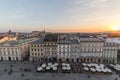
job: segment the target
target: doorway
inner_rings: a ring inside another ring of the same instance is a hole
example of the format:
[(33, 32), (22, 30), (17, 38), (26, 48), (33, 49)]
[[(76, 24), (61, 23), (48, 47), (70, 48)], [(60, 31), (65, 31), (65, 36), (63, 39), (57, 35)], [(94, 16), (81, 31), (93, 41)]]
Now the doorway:
[(11, 57), (8, 57), (8, 60), (11, 61), (12, 60)]

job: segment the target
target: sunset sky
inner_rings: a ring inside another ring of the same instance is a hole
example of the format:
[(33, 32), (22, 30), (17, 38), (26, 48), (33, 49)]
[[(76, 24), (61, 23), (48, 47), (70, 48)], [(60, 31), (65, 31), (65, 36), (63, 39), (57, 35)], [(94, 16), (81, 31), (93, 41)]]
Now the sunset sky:
[(5, 32), (9, 30), (10, 28), (12, 31), (16, 31), (29, 32), (35, 30), (44, 30), (54, 32), (84, 32), (111, 31), (114, 26), (120, 26), (120, 0), (0, 0), (0, 32)]

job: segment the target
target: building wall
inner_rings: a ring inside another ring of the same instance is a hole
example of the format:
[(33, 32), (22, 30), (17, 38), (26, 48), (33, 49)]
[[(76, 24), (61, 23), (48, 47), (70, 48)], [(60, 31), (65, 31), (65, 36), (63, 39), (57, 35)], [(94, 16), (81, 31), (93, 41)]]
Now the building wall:
[(58, 44), (58, 49), (57, 53), (58, 59), (61, 59), (62, 61), (66, 61), (66, 59), (70, 59), (71, 55), (71, 45), (69, 44)]
[(21, 60), (25, 58), (25, 57), (29, 55), (29, 44), (28, 43), (24, 43), (19, 45), (21, 56)]
[(106, 42), (104, 45), (104, 49), (103, 53), (104, 63), (117, 63), (117, 59), (118, 47), (119, 47), (118, 44), (110, 42)]
[(57, 58), (57, 43), (55, 42), (45, 42), (44, 45), (44, 52), (45, 58), (50, 59)]
[(80, 48), (81, 50), (80, 44), (72, 44), (71, 49), (71, 59), (74, 59), (74, 61), (78, 61), (76, 60), (79, 59), (81, 57), (81, 53)]
[(30, 49), (29, 47), (30, 51), (30, 61), (39, 61), (43, 59), (45, 57), (44, 52), (44, 47), (43, 46), (45, 45), (41, 44), (30, 44)]
[(0, 60), (21, 60), (21, 55), (19, 46), (7, 46), (3, 47), (0, 47)]
[[(96, 42), (98, 41), (94, 42), (89, 41), (91, 42), (86, 41), (88, 42), (82, 42), (80, 43), (81, 47), (80, 49), (81, 53), (81, 56), (80, 61), (83, 62), (102, 62), (103, 48), (104, 42)], [(97, 57), (97, 61), (96, 59)]]
[(24, 59), (28, 54), (28, 50), (29, 52), (28, 47), (28, 43), (21, 43), (23, 44), (13, 45), (0, 45), (0, 60), (24, 60)]
[(80, 62), (84, 62), (89, 63), (89, 62), (98, 63), (117, 63), (117, 56), (118, 50), (118, 46), (119, 45), (115, 44), (108, 43), (104, 41), (89, 41), (86, 39), (88, 41), (79, 41), (79, 43), (65, 43), (49, 42), (44, 42), (40, 44), (31, 44), (30, 49), (30, 58), (31, 62), (33, 60), (45, 59), (49, 60), (50, 59), (57, 58), (57, 60), (68, 61)]

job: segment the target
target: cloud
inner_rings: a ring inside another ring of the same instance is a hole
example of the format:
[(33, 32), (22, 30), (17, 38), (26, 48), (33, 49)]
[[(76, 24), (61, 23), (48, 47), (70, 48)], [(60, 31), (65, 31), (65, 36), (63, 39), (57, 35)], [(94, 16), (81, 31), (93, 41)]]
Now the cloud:
[(68, 10), (68, 12), (71, 16), (70, 15), (71, 19), (71, 22), (75, 24), (84, 24), (94, 22), (100, 23), (99, 22), (101, 23), (103, 21), (109, 22), (111, 19), (111, 21), (114, 20), (112, 21), (117, 20), (115, 19), (120, 17), (119, 13), (120, 15), (120, 4), (119, 6), (120, 0), (74, 0), (74, 2), (71, 2), (70, 7)]

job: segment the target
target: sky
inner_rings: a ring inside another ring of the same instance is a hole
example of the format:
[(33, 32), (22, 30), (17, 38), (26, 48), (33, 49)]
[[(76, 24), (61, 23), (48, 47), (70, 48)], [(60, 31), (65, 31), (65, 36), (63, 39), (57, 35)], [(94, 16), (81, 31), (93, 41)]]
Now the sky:
[(30, 32), (35, 30), (35, 31), (39, 30), (40, 31), (45, 29), (46, 31), (53, 32), (94, 32), (111, 31), (114, 26), (120, 26), (120, 0), (0, 0), (0, 32), (7, 32), (5, 31), (11, 30), (17, 32), (17, 31), (24, 32)]

